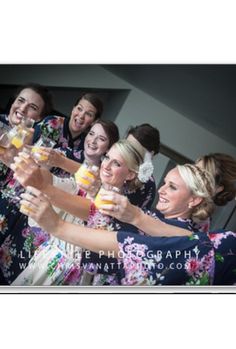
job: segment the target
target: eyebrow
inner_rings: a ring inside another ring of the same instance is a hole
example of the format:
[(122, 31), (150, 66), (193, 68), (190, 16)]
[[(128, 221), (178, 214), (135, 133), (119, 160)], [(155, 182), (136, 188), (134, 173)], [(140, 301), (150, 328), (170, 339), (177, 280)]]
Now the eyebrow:
[(111, 160), (111, 156), (107, 153), (106, 155), (109, 157), (110, 161), (116, 161), (120, 164), (122, 165), (125, 164), (125, 161), (122, 160), (122, 161), (115, 158), (112, 158)]
[[(174, 185), (178, 187), (178, 186), (179, 185), (174, 182), (173, 181), (169, 181), (169, 184)], [(164, 179), (164, 182), (166, 182), (166, 176)]]
[[(88, 109), (87, 112), (91, 112), (95, 114), (96, 112), (91, 109)], [(84, 110), (85, 107), (81, 104), (79, 102), (78, 106), (81, 106)]]
[(35, 106), (38, 110), (39, 108), (39, 106), (33, 103), (30, 103), (30, 105)]
[[(28, 103), (33, 106), (35, 106), (38, 110), (39, 108), (39, 106), (34, 103)], [(23, 99), (21, 100), (27, 101), (26, 98), (22, 97), (24, 96), (19, 96), (18, 99)]]

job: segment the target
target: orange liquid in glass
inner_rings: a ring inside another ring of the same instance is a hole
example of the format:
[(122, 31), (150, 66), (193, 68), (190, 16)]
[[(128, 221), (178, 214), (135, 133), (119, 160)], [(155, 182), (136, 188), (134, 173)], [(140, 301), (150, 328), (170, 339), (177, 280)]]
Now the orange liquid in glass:
[(46, 161), (48, 160), (48, 156), (43, 154), (41, 154), (40, 147), (33, 147), (32, 149), (32, 153), (37, 154), (37, 159), (40, 161)]
[(94, 201), (95, 206), (98, 208), (102, 207), (100, 206), (102, 205), (109, 204), (113, 204), (113, 202), (109, 200), (102, 200), (101, 198), (102, 190), (100, 190), (97, 195)]
[(12, 146), (13, 145), (18, 149), (22, 147), (23, 146), (23, 142), (22, 139), (21, 139), (16, 136), (14, 136), (11, 142)]
[(26, 205), (21, 205), (20, 209), (23, 209), (24, 211), (33, 212), (33, 210), (32, 209), (25, 206)]
[(83, 184), (88, 185), (92, 183), (88, 180), (81, 177), (81, 176), (85, 176), (90, 178), (93, 179), (95, 178), (94, 175), (85, 168), (82, 165), (77, 172), (75, 174), (75, 179), (77, 184)]

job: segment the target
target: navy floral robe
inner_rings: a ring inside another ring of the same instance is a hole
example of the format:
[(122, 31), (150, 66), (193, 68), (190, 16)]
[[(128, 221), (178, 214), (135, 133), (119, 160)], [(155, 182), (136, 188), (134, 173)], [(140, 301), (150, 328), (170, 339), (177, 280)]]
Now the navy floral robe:
[(208, 236), (212, 242), (215, 250), (215, 266), (214, 285), (236, 285), (236, 232), (222, 230), (218, 230), (220, 231), (209, 232)]
[[(19, 208), (19, 195), (25, 190), (19, 185), (13, 192), (13, 186), (15, 182), (12, 176), (12, 171), (7, 171), (7, 175), (2, 176), (2, 186), (0, 198), (0, 266), (6, 284), (10, 284), (27, 265), (35, 250), (42, 242), (48, 239), (48, 234), (42, 234), (41, 231), (37, 235), (37, 231), (32, 231), (28, 225), (28, 217), (20, 213)], [(84, 158), (83, 154), (85, 133), (75, 139), (72, 139), (68, 125), (69, 119), (56, 116), (49, 116), (39, 123), (35, 124), (35, 131), (33, 143), (37, 141), (41, 134), (42, 134), (56, 141), (56, 148), (70, 158), (79, 162), (83, 162)], [(50, 171), (60, 177), (68, 177), (70, 174), (60, 169), (54, 168)], [(8, 122), (7, 117), (5, 117), (6, 123)], [(0, 282), (5, 283), (2, 279)]]
[[(143, 234), (137, 234), (137, 231), (125, 231), (120, 230), (117, 234), (117, 238), (119, 245), (119, 261), (122, 266), (119, 271), (120, 284), (129, 286), (134, 285), (145, 285), (149, 286), (160, 285), (212, 285), (214, 278), (215, 260), (214, 256), (215, 252), (211, 241), (206, 233), (199, 232), (195, 232), (190, 236), (168, 237), (151, 237)], [(179, 220), (177, 219), (167, 220), (161, 219), (171, 224), (193, 231), (193, 226), (191, 220)], [(148, 212), (151, 216), (160, 218), (159, 212)]]

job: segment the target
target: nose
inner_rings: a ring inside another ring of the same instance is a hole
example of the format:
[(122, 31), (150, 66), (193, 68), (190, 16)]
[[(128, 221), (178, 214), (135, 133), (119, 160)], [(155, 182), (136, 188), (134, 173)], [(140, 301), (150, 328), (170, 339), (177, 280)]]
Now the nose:
[(158, 190), (158, 194), (164, 194), (165, 193), (166, 185), (167, 184), (163, 184)]
[(92, 144), (96, 144), (97, 142), (97, 137), (95, 137), (91, 139)]
[(86, 111), (82, 110), (80, 112), (79, 110), (79, 115), (80, 119), (84, 119), (86, 114)]
[(102, 164), (105, 170), (110, 170), (112, 165), (112, 160), (107, 160), (109, 161), (103, 161), (103, 164)]
[(27, 109), (27, 104), (26, 103), (22, 103), (19, 107), (20, 111), (25, 112)]

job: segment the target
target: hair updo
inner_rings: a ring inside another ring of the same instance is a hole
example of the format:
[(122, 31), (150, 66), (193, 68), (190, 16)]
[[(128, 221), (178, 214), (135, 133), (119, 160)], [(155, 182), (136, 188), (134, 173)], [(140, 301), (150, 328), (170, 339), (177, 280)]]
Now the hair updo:
[[(143, 163), (144, 159), (145, 152), (144, 148), (140, 145), (141, 146), (131, 144), (128, 140), (124, 139), (120, 140), (113, 145), (118, 151), (124, 160), (129, 170), (133, 171), (137, 174), (139, 170), (139, 166)], [(142, 184), (136, 176), (133, 180), (127, 182), (128, 187), (130, 190), (135, 189), (141, 186)]]
[[(202, 167), (212, 174), (215, 179), (216, 187), (216, 192), (213, 198), (215, 204), (219, 206), (225, 205), (236, 197), (236, 183), (235, 185), (236, 177), (236, 159), (235, 159), (229, 155), (221, 153), (212, 153), (214, 154), (205, 155), (199, 158), (196, 162), (202, 161)], [(217, 191), (217, 188), (219, 188), (222, 187), (222, 190)]]
[(196, 222), (204, 221), (206, 219), (213, 213), (215, 206), (213, 201), (213, 197), (215, 193), (215, 182), (214, 178), (211, 173), (203, 169), (202, 169), (195, 165), (189, 164), (179, 165), (177, 167), (180, 174), (182, 178), (188, 187), (194, 195), (203, 199), (198, 205), (192, 208), (191, 213), (191, 219)]

